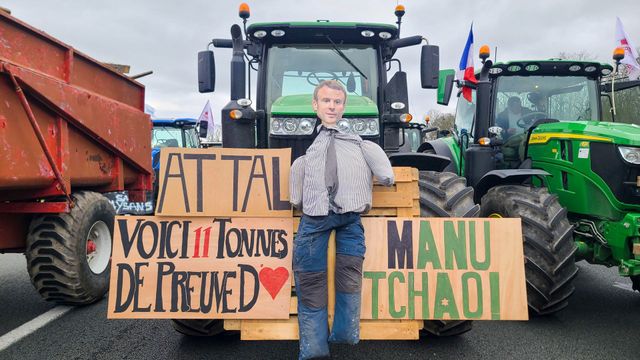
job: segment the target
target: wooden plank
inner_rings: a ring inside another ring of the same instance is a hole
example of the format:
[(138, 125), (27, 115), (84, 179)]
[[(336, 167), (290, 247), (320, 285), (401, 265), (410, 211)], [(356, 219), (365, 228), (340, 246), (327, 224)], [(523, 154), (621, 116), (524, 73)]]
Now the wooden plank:
[(394, 177), (396, 182), (402, 182), (409, 181), (409, 182), (413, 180), (413, 172), (414, 168), (408, 167), (394, 167), (393, 169), (394, 173)]
[(388, 192), (373, 192), (373, 207), (412, 207), (413, 203), (412, 193), (400, 192), (390, 193)]
[(241, 326), (242, 320), (236, 319), (225, 319), (224, 322), (224, 329), (230, 331), (236, 331), (241, 330)]
[(414, 209), (412, 208), (397, 208), (397, 217), (413, 217), (414, 215)]
[[(423, 322), (419, 320), (361, 320), (360, 327), (360, 340), (415, 340), (419, 339), (419, 330), (423, 327)], [(292, 316), (286, 320), (242, 320), (240, 329), (241, 333), (241, 340), (298, 340), (298, 323), (297, 316)]]
[(419, 320), (361, 320), (360, 327), (360, 338), (364, 340), (419, 340), (419, 331), (423, 326), (423, 321)]
[(396, 185), (397, 187), (397, 192), (400, 193), (405, 193), (409, 195), (412, 199), (419, 199), (419, 190), (417, 182), (411, 182), (407, 183), (400, 183)]
[(396, 217), (397, 215), (397, 208), (372, 208), (367, 214), (363, 214), (362, 216), (367, 217), (378, 217), (382, 216), (391, 217)]
[(243, 320), (241, 324), (241, 340), (298, 340), (298, 324), (297, 317), (293, 316), (288, 319), (278, 320)]

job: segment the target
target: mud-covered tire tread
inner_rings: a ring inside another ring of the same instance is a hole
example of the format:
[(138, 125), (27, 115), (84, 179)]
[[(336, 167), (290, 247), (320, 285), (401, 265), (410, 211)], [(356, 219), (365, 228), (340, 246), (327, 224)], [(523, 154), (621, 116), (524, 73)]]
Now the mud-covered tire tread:
[(27, 261), (27, 267), (32, 283), (41, 296), (46, 300), (69, 305), (82, 305), (92, 303), (102, 298), (108, 289), (110, 265), (100, 274), (92, 274), (86, 259), (86, 234), (93, 224), (86, 224), (90, 217), (98, 218), (106, 223), (113, 235), (115, 212), (107, 199), (99, 193), (91, 192), (78, 192), (71, 195), (75, 204), (69, 213), (42, 215), (34, 218), (30, 224), (25, 254)]
[(443, 337), (454, 336), (460, 335), (469, 331), (472, 330), (473, 322), (469, 320), (454, 320), (450, 321), (440, 320), (432, 320), (428, 321), (424, 321), (424, 327), (422, 331), (423, 334), (429, 336)]
[(187, 336), (196, 336), (203, 337), (219, 335), (225, 332), (224, 327), (224, 320), (218, 319), (172, 319), (171, 324), (175, 330)]
[(496, 212), (504, 217), (522, 218), (523, 243), (525, 260), (525, 271), (529, 308), (531, 315), (545, 315), (554, 313), (568, 306), (568, 300), (574, 291), (573, 281), (578, 271), (575, 261), (575, 255), (577, 247), (572, 238), (573, 228), (567, 218), (567, 211), (559, 204), (557, 196), (549, 193), (546, 188), (536, 188), (519, 185), (505, 185), (492, 188), (483, 197), (481, 203), (481, 217), (486, 217)]
[[(421, 171), (419, 175), (420, 205), (421, 217), (477, 217), (480, 211), (480, 207), (474, 203), (473, 196), (473, 188), (466, 186), (466, 179), (453, 173), (445, 172)], [(453, 336), (462, 334), (472, 329), (473, 322), (469, 320), (425, 320), (422, 335), (441, 337)]]

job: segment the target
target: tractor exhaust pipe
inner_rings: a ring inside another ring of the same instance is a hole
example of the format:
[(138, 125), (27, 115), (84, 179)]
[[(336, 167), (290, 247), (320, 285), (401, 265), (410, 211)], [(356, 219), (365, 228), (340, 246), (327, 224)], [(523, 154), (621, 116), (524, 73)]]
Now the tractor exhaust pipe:
[(246, 83), (245, 73), (244, 44), (242, 36), (242, 31), (239, 25), (235, 24), (231, 27), (231, 32), (233, 48), (233, 51), (231, 63), (231, 100), (236, 100), (244, 98), (246, 93), (245, 89)]

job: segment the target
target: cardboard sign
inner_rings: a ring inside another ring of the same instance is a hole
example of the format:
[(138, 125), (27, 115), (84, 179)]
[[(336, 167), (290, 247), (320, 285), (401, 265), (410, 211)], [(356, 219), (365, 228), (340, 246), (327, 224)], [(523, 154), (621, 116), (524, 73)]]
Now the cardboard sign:
[(527, 320), (528, 316), (521, 224), (519, 219), (399, 218), (363, 218), (367, 246), (363, 274), (362, 307), (361, 318), (366, 319), (462, 319), (485, 320)]
[(226, 318), (249, 319), (285, 319), (289, 317), (292, 272), (293, 218), (170, 218), (118, 216), (115, 223), (108, 311), (108, 318)]
[(291, 149), (241, 149), (223, 148), (207, 149), (163, 148), (160, 155), (159, 190), (156, 207), (156, 216), (214, 216), (237, 217), (290, 217), (292, 213), (288, 189)]

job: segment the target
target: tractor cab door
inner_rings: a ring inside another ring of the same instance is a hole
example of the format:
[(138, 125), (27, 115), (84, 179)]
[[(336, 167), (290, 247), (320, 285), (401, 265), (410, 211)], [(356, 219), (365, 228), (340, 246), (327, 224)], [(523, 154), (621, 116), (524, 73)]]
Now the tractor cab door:
[(476, 110), (476, 89), (471, 89), (471, 102), (462, 96), (462, 92), (458, 93), (458, 99), (456, 108), (455, 123), (455, 131), (454, 136), (458, 141), (461, 151), (464, 152), (467, 148), (469, 143), (473, 143), (473, 136), (474, 138), (473, 129)]
[[(640, 79), (633, 81), (624, 81), (615, 83), (615, 87), (612, 92), (611, 83), (602, 85), (602, 95), (601, 99), (602, 105), (602, 117), (603, 121), (626, 123), (640, 125)], [(616, 113), (614, 117), (613, 113), (613, 101), (615, 101), (616, 109)]]

